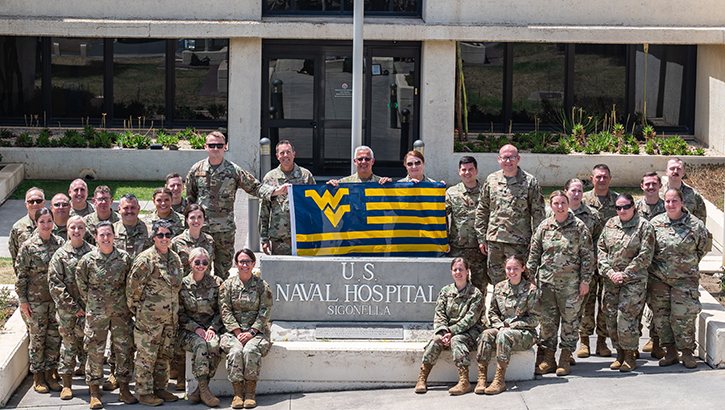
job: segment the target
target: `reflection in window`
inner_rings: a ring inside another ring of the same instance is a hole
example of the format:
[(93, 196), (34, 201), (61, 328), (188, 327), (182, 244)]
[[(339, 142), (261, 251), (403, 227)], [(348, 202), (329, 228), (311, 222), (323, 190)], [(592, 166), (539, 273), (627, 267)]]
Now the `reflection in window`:
[[(143, 120), (156, 120), (155, 126), (162, 126), (162, 122), (165, 112), (165, 39), (117, 39), (114, 44), (113, 70), (114, 104), (114, 117), (120, 119), (138, 121), (139, 117)], [(145, 127), (151, 127), (150, 121)]]
[(469, 122), (486, 124), (502, 122), (503, 73), (504, 43), (466, 42), (461, 42), (461, 49), (468, 107), (468, 116)]
[[(352, 13), (354, 6), (354, 1), (350, 0), (263, 0), (265, 12), (278, 13), (294, 13), (298, 11), (313, 14), (329, 14)], [(408, 13), (415, 14), (419, 13), (418, 8), (419, 0), (364, 0), (364, 8), (365, 12), (383, 13)]]
[(313, 119), (314, 70), (314, 59), (269, 59), (270, 106), (275, 107), (277, 119)]
[(0, 103), (0, 117), (28, 117), (36, 115), (43, 119), (41, 95), (42, 60), (41, 53), (41, 46), (38, 37), (26, 37), (0, 36), (0, 53), (3, 57), (0, 67)]
[(65, 38), (55, 37), (51, 39), (52, 108), (54, 117), (73, 118), (100, 118), (103, 110), (103, 39), (97, 38)]
[[(626, 45), (594, 44), (576, 44), (575, 49), (574, 107), (582, 108), (588, 115), (611, 115), (612, 109), (616, 105), (617, 121), (623, 124), (628, 122), (625, 114), (626, 58)], [(633, 123), (635, 118), (630, 118), (629, 123)]]
[[(415, 77), (415, 59), (411, 58), (389, 57), (373, 57), (371, 70), (372, 94), (371, 114), (373, 118), (370, 122), (371, 132), (371, 146), (375, 153), (377, 161), (399, 161), (401, 152), (400, 148), (403, 117), (403, 110), (408, 110), (408, 124), (412, 124), (416, 121), (414, 109)], [(408, 126), (408, 139), (412, 132)]]
[[(655, 126), (671, 126), (684, 125), (686, 120), (681, 117), (681, 112), (684, 108), (683, 96), (687, 82), (685, 75), (685, 69), (687, 62), (687, 46), (671, 45), (649, 45), (648, 53), (645, 53), (642, 45), (638, 45), (636, 53), (636, 76), (635, 109), (637, 113), (644, 113), (645, 89), (646, 83), (646, 112), (647, 120)], [(646, 76), (645, 75), (645, 58), (647, 63)]]
[(175, 71), (176, 88), (174, 118), (178, 120), (227, 120), (228, 64), (228, 39), (182, 39), (177, 42)]
[(555, 124), (559, 113), (563, 107), (565, 77), (565, 52), (563, 44), (530, 43), (515, 43), (513, 49), (513, 93), (512, 122), (517, 123), (534, 123), (536, 119), (543, 123)]

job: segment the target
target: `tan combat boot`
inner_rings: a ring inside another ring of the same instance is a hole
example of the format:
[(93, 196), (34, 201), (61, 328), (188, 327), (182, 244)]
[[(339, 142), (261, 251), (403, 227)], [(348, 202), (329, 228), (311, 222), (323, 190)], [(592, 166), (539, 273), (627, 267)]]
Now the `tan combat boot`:
[[(102, 384), (102, 389), (106, 391), (112, 391), (118, 388), (119, 385), (114, 373), (115, 373), (115, 369), (112, 369), (110, 374), (106, 381)], [(115, 366), (111, 366), (112, 368)]]
[(542, 361), (539, 365), (535, 370), (535, 374), (541, 375), (554, 372), (556, 371), (555, 350), (544, 349), (544, 356)]
[(642, 351), (643, 352), (651, 352), (653, 348), (654, 342), (654, 338), (650, 338), (647, 343), (643, 346)]
[(679, 357), (677, 349), (674, 343), (670, 344), (667, 344), (663, 346), (666, 350), (666, 354), (663, 358), (659, 360), (659, 366), (663, 367), (668, 366), (679, 363)]
[(60, 394), (60, 400), (69, 400), (73, 398), (72, 389), (72, 374), (62, 374), (62, 382), (63, 386), (62, 390)]
[(165, 389), (154, 389), (154, 395), (160, 398), (165, 402), (174, 402), (178, 400), (178, 396), (175, 395), (171, 393)]
[(570, 374), (570, 369), (571, 351), (567, 349), (563, 349), (560, 354), (558, 366), (556, 370), (556, 376), (564, 376)]
[(185, 391), (186, 383), (186, 356), (177, 356), (174, 361), (175, 362), (175, 366), (177, 370), (176, 384), (175, 391)]
[(160, 398), (153, 394), (143, 394), (139, 396), (139, 403), (143, 404), (147, 406), (156, 406), (160, 405), (164, 403), (164, 400)]
[(498, 394), (505, 390), (505, 381), (504, 381), (507, 365), (506, 363), (498, 362), (497, 366), (497, 370), (493, 382), (485, 390), (485, 394), (489, 395), (493, 395)]
[(487, 386), (487, 378), (488, 362), (478, 362), (478, 374), (477, 383), (473, 393), (477, 394), (484, 394), (485, 390)]
[(427, 378), (433, 366), (432, 364), (427, 364), (423, 363), (421, 367), (417, 383), (415, 387), (415, 393), (426, 393), (427, 389)]
[(199, 385), (198, 389), (201, 401), (208, 407), (214, 407), (220, 404), (220, 400), (212, 394), (209, 388), (209, 380), (207, 379), (197, 381)]
[(231, 404), (233, 409), (240, 409), (244, 408), (244, 404), (245, 382), (241, 381), (232, 383), (234, 392), (234, 396), (233, 400)]
[(45, 377), (45, 373), (43, 372), (33, 373), (33, 387), (36, 392), (41, 393), (49, 393), (50, 390), (46, 382)]
[(101, 396), (101, 391), (99, 385), (94, 384), (89, 386), (89, 390), (91, 399), (90, 398), (90, 402), (89, 409), (99, 409), (104, 408), (100, 398)]
[(580, 338), (580, 346), (578, 351), (577, 352), (577, 357), (582, 358), (586, 358), (590, 356), (590, 347), (589, 345), (590, 341), (590, 337), (588, 336), (581, 335)]
[(256, 388), (257, 380), (245, 380), (245, 391), (244, 404), (244, 408), (256, 408)]
[(471, 391), (471, 387), (469, 379), (469, 370), (468, 366), (462, 365), (458, 367), (459, 378), (459, 382), (447, 392), (452, 395), (461, 395), (467, 393)]
[(697, 367), (697, 364), (695, 359), (693, 355), (693, 351), (690, 349), (683, 349), (681, 359), (684, 366), (689, 369), (693, 369)]
[(199, 388), (197, 385), (197, 387), (193, 392), (188, 395), (187, 396), (187, 400), (193, 404), (197, 404), (201, 401)]
[(537, 348), (537, 350), (535, 362), (535, 368), (538, 368), (541, 363), (543, 362), (545, 354), (545, 350), (540, 343)]
[(119, 392), (118, 401), (122, 402), (126, 404), (134, 404), (138, 403), (138, 400), (130, 391), (128, 382), (119, 382)]
[(606, 341), (606, 337), (599, 336), (597, 339), (596, 350), (596, 354), (597, 354), (602, 357), (611, 357), (612, 353), (612, 352), (608, 347)]
[(636, 350), (624, 350), (624, 361), (621, 365), (620, 372), (628, 372), (632, 371), (637, 367), (636, 360)]
[(659, 342), (659, 337), (654, 337), (651, 339), (652, 343), (652, 349), (650, 354), (652, 358), (660, 359), (664, 357), (666, 352), (665, 351), (662, 347)]
[(60, 383), (60, 378), (57, 372), (57, 369), (53, 369), (45, 371), (45, 376), (46, 382), (48, 386), (51, 391), (62, 391), (63, 388)]
[(625, 356), (625, 351), (622, 349), (616, 349), (617, 355), (615, 361), (610, 365), (610, 369), (613, 370), (620, 370), (623, 362), (624, 364)]

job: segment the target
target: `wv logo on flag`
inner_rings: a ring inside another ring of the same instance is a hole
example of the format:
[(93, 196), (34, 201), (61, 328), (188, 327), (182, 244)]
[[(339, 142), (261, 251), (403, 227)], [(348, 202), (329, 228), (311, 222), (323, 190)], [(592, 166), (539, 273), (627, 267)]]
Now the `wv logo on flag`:
[(290, 194), (290, 205), (293, 254), (303, 256), (353, 255), (358, 256), (440, 256), (446, 251), (447, 241), (445, 206), (445, 189), (443, 184), (422, 182), (417, 184), (409, 183), (398, 183), (382, 186), (377, 183), (353, 184), (342, 184), (337, 188), (327, 185), (294, 185)]

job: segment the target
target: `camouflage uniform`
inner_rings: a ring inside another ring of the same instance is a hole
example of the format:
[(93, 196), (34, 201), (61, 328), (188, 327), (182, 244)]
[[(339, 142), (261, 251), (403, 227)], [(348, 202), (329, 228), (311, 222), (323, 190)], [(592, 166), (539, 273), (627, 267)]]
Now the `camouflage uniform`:
[[(179, 295), (179, 326), (178, 337), (181, 348), (192, 353), (192, 372), (198, 381), (213, 378), (221, 358), (220, 339), (223, 329), (219, 307), (219, 289), (222, 283), (221, 278), (206, 273), (200, 282), (196, 282), (191, 274), (184, 277)], [(217, 334), (209, 343), (195, 333), (198, 327), (205, 331), (211, 328)]]
[(82, 210), (79, 211), (75, 210), (71, 205), (71, 208), (69, 214), (70, 217), (77, 215), (84, 217), (90, 214), (95, 212), (95, 208), (92, 201), (88, 200), (86, 200), (86, 207)]
[(662, 344), (675, 344), (678, 349), (695, 349), (695, 322), (701, 309), (699, 298), (699, 263), (706, 253), (707, 230), (703, 222), (686, 210), (682, 218), (673, 221), (664, 213), (651, 220), (656, 236), (654, 257), (649, 269), (649, 294), (653, 310), (653, 319)]
[(174, 205), (172, 203), (171, 207), (173, 211), (178, 213), (182, 215), (184, 215), (185, 210), (188, 205), (189, 204), (187, 199), (182, 197), (181, 203)]
[(214, 240), (214, 274), (225, 279), (233, 263), (235, 231), (234, 206), (237, 189), (244, 189), (248, 194), (256, 196), (263, 200), (268, 200), (275, 188), (262, 185), (253, 175), (226, 159), (214, 169), (209, 163), (208, 158), (193, 164), (187, 176), (185, 188), (189, 204), (197, 203), (204, 207), (207, 215), (205, 231), (211, 234)]
[(635, 202), (635, 207), (639, 215), (649, 221), (653, 218), (658, 215), (666, 212), (664, 205), (664, 202), (660, 197), (655, 205), (651, 205), (647, 204), (644, 198), (642, 198)]
[(189, 253), (195, 248), (200, 247), (206, 250), (209, 254), (209, 263), (213, 263), (213, 244), (214, 242), (211, 235), (201, 232), (199, 237), (195, 240), (191, 237), (188, 229), (172, 239), (170, 249), (177, 253), (181, 261), (183, 269), (184, 275), (188, 275), (191, 271), (192, 267), (189, 262)]
[(51, 257), (48, 278), (50, 292), (57, 309), (57, 318), (62, 344), (60, 350), (60, 362), (58, 368), (59, 374), (72, 374), (76, 364), (76, 357), (82, 358), (86, 356), (83, 347), (83, 342), (85, 322), (85, 316), (78, 317), (75, 315), (86, 307), (81, 302), (76, 279), (76, 268), (82, 256), (91, 251), (93, 247), (84, 241), (80, 248), (74, 248), (69, 240)]
[[(702, 197), (698, 192), (683, 181), (681, 184), (680, 190), (683, 196), (683, 206), (686, 207), (689, 212), (704, 223), (707, 219), (706, 205)], [(669, 185), (667, 181), (663, 182), (663, 187), (660, 191), (663, 198), (665, 193), (669, 189)]]
[[(441, 181), (437, 181), (423, 175), (422, 181), (427, 182), (438, 183)], [(405, 175), (407, 176), (397, 181), (398, 182), (411, 182), (412, 180), (413, 179), (409, 176), (411, 175)]]
[(470, 263), (471, 283), (480, 290), (485, 301), (487, 286), (490, 281), (487, 271), (487, 258), (480, 251), (476, 237), (475, 224), (475, 214), (482, 185), (477, 180), (477, 185), (469, 189), (462, 182), (452, 187), (447, 189), (445, 202), (448, 222), (448, 241), (450, 248), (448, 257), (465, 257)]
[(594, 265), (594, 252), (590, 233), (583, 222), (570, 213), (564, 223), (558, 223), (554, 217), (548, 218), (541, 223), (532, 237), (530, 254), (527, 263), (528, 271), (534, 273), (541, 290), (541, 343), (544, 348), (551, 350), (557, 350), (557, 335), (561, 321), (561, 349), (574, 351), (577, 344), (581, 305), (584, 298), (578, 294), (580, 284), (591, 284)]
[(153, 245), (153, 241), (149, 237), (147, 226), (143, 221), (138, 220), (135, 226), (129, 227), (123, 224), (123, 221), (118, 221), (113, 224), (115, 233), (114, 246), (119, 249), (125, 250), (128, 255), (133, 259), (144, 250)]
[(151, 394), (156, 390), (165, 390), (169, 380), (169, 362), (173, 356), (172, 343), (176, 335), (176, 327), (178, 323), (179, 297), (183, 275), (182, 266), (177, 254), (170, 250), (165, 254), (161, 254), (154, 246), (140, 253), (134, 261), (126, 285), (126, 299), (128, 308), (135, 317), (134, 340), (137, 350), (135, 365), (135, 391), (141, 395)]
[[(272, 197), (270, 200), (264, 200), (260, 201), (259, 219), (259, 227), (260, 239), (263, 244), (270, 243), (273, 255), (291, 255), (291, 241), (289, 199), (287, 194)], [(263, 184), (276, 188), (286, 183), (301, 185), (315, 185), (316, 182), (310, 171), (295, 164), (291, 172), (285, 173), (280, 166), (267, 173), (263, 179)]]
[[(651, 262), (654, 249), (654, 231), (648, 221), (636, 214), (629, 221), (623, 222), (617, 217), (609, 219), (598, 242), (598, 261), (599, 271), (603, 278), (603, 301), (607, 328), (614, 347), (620, 350), (634, 350), (638, 349), (639, 319), (645, 301), (648, 275), (647, 269)], [(610, 279), (615, 272), (623, 272), (623, 283), (615, 283)]]
[[(258, 380), (261, 362), (261, 358), (267, 355), (271, 347), (270, 336), (270, 319), (272, 303), (272, 295), (267, 283), (253, 274), (245, 286), (237, 274), (224, 281), (220, 288), (219, 305), (223, 324), (227, 332), (221, 336), (220, 344), (221, 348), (227, 355), (228, 380), (233, 383), (248, 380)], [(252, 328), (259, 332), (243, 346), (232, 331), (239, 329), (244, 332)]]
[(537, 335), (536, 329), (538, 322), (535, 312), (538, 304), (536, 286), (522, 278), (519, 284), (513, 286), (509, 280), (500, 281), (495, 287), (488, 316), (492, 328), (484, 330), (479, 339), (477, 361), (490, 363), (495, 353), (498, 362), (509, 363), (512, 351), (524, 351), (532, 347), (536, 343)]
[[(11, 258), (12, 261), (16, 261), (21, 245), (32, 236), (36, 228), (35, 222), (27, 215), (16, 222), (11, 229), (9, 236), (8, 246)], [(16, 275), (17, 277), (17, 270)]]
[(88, 357), (86, 364), (86, 382), (90, 385), (100, 385), (103, 380), (103, 359), (108, 333), (110, 328), (113, 353), (116, 365), (115, 376), (119, 382), (126, 383), (131, 381), (131, 363), (133, 351), (133, 341), (131, 337), (131, 315), (127, 306), (125, 293), (127, 276), (131, 267), (132, 260), (126, 252), (116, 248), (108, 255), (103, 254), (96, 248), (84, 255), (77, 266), (76, 276), (81, 305), (85, 305), (86, 317), (84, 344)]
[(504, 176), (502, 170), (493, 173), (488, 176), (481, 192), (475, 216), (475, 226), (478, 244), (488, 243), (488, 274), (493, 284), (505, 279), (505, 272), (504, 261), (508, 255), (515, 253), (525, 256), (528, 251), (531, 235), (545, 217), (545, 209), (542, 191), (535, 177), (519, 168), (516, 176), (509, 178)]
[[(84, 238), (85, 241), (95, 246), (95, 241), (96, 227), (99, 223), (103, 221), (98, 217), (96, 211), (82, 218), (86, 225), (86, 232)], [(111, 216), (107, 220), (113, 224), (120, 221), (120, 216), (115, 212), (111, 210)]]
[(61, 226), (59, 226), (54, 223), (53, 230), (52, 228), (52, 233), (62, 238), (64, 241), (67, 240), (67, 225)]
[(58, 236), (52, 234), (48, 240), (44, 240), (35, 232), (30, 238), (21, 245), (15, 264), (17, 275), (15, 289), (19, 303), (29, 302), (32, 313), (32, 317), (22, 316), (28, 329), (30, 338), (29, 351), (30, 372), (38, 373), (57, 368), (60, 344), (61, 342), (55, 312), (56, 306), (52, 299), (48, 284), (48, 270), (51, 257), (63, 244), (63, 239)]
[(143, 219), (147, 226), (147, 230), (150, 232), (152, 229), (153, 223), (158, 220), (163, 219), (167, 221), (172, 225), (170, 229), (173, 235), (176, 236), (181, 234), (185, 228), (185, 221), (183, 215), (180, 214), (172, 210), (169, 215), (165, 218), (160, 218), (158, 215), (156, 210), (155, 210)]
[(382, 177), (372, 174), (370, 178), (364, 179), (360, 178), (357, 173), (355, 173), (351, 175), (343, 178), (338, 181), (340, 183), (360, 183), (375, 182), (379, 182), (382, 178)]
[(475, 347), (482, 328), (480, 324), (485, 302), (479, 289), (474, 286), (469, 282), (460, 292), (454, 283), (443, 287), (438, 296), (435, 309), (434, 326), (434, 337), (425, 347), (422, 362), (426, 364), (434, 365), (445, 346), (441, 343), (441, 337), (447, 333), (451, 333), (450, 346), (454, 362), (457, 367), (470, 366), (470, 352)]

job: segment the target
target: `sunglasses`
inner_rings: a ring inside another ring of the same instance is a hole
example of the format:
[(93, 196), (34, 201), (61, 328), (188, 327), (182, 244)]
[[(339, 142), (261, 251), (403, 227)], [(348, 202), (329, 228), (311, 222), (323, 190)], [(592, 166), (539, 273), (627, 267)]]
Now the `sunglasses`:
[(423, 163), (421, 161), (417, 161), (415, 162), (408, 162), (407, 161), (406, 166), (410, 167), (415, 166), (419, 166)]
[(209, 264), (208, 260), (194, 260), (194, 264), (197, 266), (201, 265), (206, 266), (210, 265)]
[(42, 203), (46, 200), (42, 199), (30, 199), (26, 201), (29, 204), (33, 204), (37, 205)]
[(173, 234), (170, 232), (166, 232), (168, 233), (158, 233), (156, 234), (156, 238), (162, 239), (165, 238), (172, 238)]
[(626, 205), (620, 206), (615, 206), (615, 208), (617, 211), (628, 210), (632, 208), (635, 205), (631, 203)]
[(250, 266), (254, 264), (254, 261), (250, 260), (241, 260), (236, 262), (240, 265), (246, 266)]
[(207, 147), (211, 149), (223, 149), (225, 144), (221, 143), (213, 143), (211, 144), (206, 144)]
[(357, 160), (355, 161), (360, 162), (369, 162), (373, 159), (369, 157), (360, 157), (355, 159)]
[(68, 207), (71, 205), (69, 203), (61, 202), (57, 203), (54, 203), (53, 206), (57, 208), (61, 208)]

